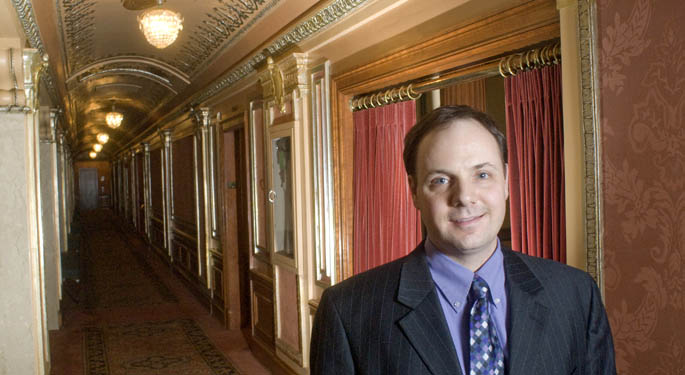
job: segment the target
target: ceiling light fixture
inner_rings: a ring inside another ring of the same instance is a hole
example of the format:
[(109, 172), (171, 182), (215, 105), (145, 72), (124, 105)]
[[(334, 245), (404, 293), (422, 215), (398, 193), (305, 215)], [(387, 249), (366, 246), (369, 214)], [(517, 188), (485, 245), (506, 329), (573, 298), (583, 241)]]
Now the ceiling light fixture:
[(93, 150), (96, 152), (100, 152), (102, 150), (103, 146), (102, 144), (97, 143), (93, 145)]
[(114, 104), (112, 104), (112, 110), (108, 113), (106, 115), (106, 122), (109, 127), (114, 128), (118, 128), (121, 124), (123, 120), (123, 114), (119, 112), (116, 111), (115, 108)]
[(107, 143), (109, 139), (109, 135), (106, 133), (99, 133), (96, 138), (99, 143), (104, 145), (105, 144)]
[(147, 41), (155, 47), (159, 49), (165, 48), (172, 44), (178, 36), (179, 32), (183, 27), (183, 19), (180, 13), (161, 8), (163, 0), (157, 0), (158, 7), (146, 11), (142, 14), (138, 16), (139, 27), (142, 31)]
[(95, 159), (97, 157), (97, 153), (95, 151), (91, 151), (89, 154), (89, 156), (91, 159)]

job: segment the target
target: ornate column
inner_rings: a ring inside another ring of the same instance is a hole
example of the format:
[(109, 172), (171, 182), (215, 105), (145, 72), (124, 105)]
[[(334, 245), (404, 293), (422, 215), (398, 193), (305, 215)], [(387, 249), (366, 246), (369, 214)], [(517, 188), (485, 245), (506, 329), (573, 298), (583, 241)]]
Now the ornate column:
[(173, 262), (172, 242), (173, 230), (173, 221), (172, 178), (171, 168), (172, 154), (172, 130), (166, 129), (161, 131), (160, 135), (162, 139), (163, 146), (162, 157), (162, 176), (163, 184), (162, 188), (163, 192), (164, 237), (164, 242), (167, 249), (170, 261)]
[(216, 143), (215, 138), (216, 124), (211, 122), (210, 112), (210, 108), (206, 107), (202, 107), (196, 112), (198, 127), (197, 135), (199, 136), (198, 142), (201, 147), (201, 164), (199, 160), (197, 166), (202, 168), (202, 181), (198, 180), (200, 189), (202, 189), (204, 200), (199, 206), (199, 212), (204, 218), (204, 228), (200, 228), (198, 219), (198, 234), (202, 236), (202, 245), (200, 259), (199, 259), (203, 269), (203, 276), (206, 277), (206, 284), (210, 291), (214, 290), (212, 283), (213, 281), (208, 270), (211, 269), (211, 258), (209, 255), (212, 251), (220, 253), (220, 249), (219, 232), (217, 227), (216, 166), (215, 158), (216, 152)]
[(130, 157), (130, 179), (129, 183), (130, 195), (130, 199), (131, 215), (129, 219), (132, 221), (133, 227), (139, 229), (138, 226), (139, 225), (138, 218), (139, 213), (138, 204), (138, 178), (136, 160), (136, 149), (131, 149), (129, 153)]
[(59, 208), (59, 219), (61, 238), (61, 252), (68, 252), (68, 228), (67, 221), (68, 206), (67, 183), (67, 172), (68, 168), (66, 166), (66, 137), (64, 132), (58, 129), (58, 168), (57, 166), (58, 174)]
[(0, 264), (0, 283), (3, 287), (2, 303), (0, 307), (0, 328), (3, 338), (0, 342), (0, 352), (3, 358), (3, 368), (7, 374), (44, 374), (49, 360), (46, 314), (45, 279), (41, 198), (37, 89), (43, 64), (37, 50), (28, 48), (22, 51), (20, 38), (0, 38), (0, 53), (7, 57), (0, 62), (0, 154), (0, 195), (10, 198), (0, 200), (0, 241), (3, 245), (3, 255)]
[(148, 243), (152, 241), (150, 229), (151, 208), (151, 201), (150, 197), (151, 185), (150, 162), (150, 151), (148, 143), (142, 143), (143, 153), (143, 169), (144, 213), (144, 228), (146, 236)]
[(60, 319), (59, 302), (61, 298), (61, 262), (60, 251), (61, 245), (60, 202), (58, 170), (57, 133), (56, 135), (58, 109), (51, 109), (48, 116), (41, 116), (40, 131), (40, 176), (43, 230), (44, 266), (44, 277), (47, 329), (58, 329)]
[(123, 199), (123, 211), (125, 220), (129, 220), (130, 199), (130, 164), (127, 168), (128, 158), (127, 160), (128, 155), (126, 152), (122, 157), (123, 172), (122, 185), (123, 191), (122, 195)]

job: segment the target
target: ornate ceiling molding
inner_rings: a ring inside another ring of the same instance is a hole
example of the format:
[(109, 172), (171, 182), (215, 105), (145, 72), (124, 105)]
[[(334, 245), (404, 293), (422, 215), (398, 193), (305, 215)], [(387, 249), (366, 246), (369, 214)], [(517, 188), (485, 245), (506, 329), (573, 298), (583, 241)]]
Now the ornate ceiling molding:
[(161, 79), (168, 84), (172, 84), (173, 79), (179, 81), (186, 85), (190, 84), (190, 80), (188, 76), (171, 65), (154, 58), (135, 55), (120, 55), (99, 60), (89, 65), (82, 68), (78, 71), (73, 73), (67, 80), (68, 84), (77, 79), (82, 82), (84, 76), (97, 72), (99, 68), (105, 69), (106, 66), (124, 67), (139, 66), (137, 65), (159, 69), (168, 76)]
[(184, 43), (178, 56), (174, 61), (174, 65), (186, 73), (191, 75), (207, 65), (212, 60), (209, 56), (215, 56), (230, 46), (281, 0), (255, 0), (218, 0), (220, 6), (213, 8), (214, 14), (207, 13), (202, 23), (189, 32), (191, 39)]
[(305, 40), (317, 32), (336, 22), (347, 15), (368, 0), (338, 0), (315, 14), (314, 16), (299, 24), (296, 27), (279, 38), (267, 48), (270, 54), (275, 55), (292, 45)]
[(143, 69), (125, 68), (115, 68), (111, 69), (106, 69), (84, 76), (79, 79), (79, 83), (84, 83), (89, 80), (101, 78), (109, 76), (133, 76), (149, 80), (162, 86), (175, 95), (179, 92), (175, 90), (169, 80), (163, 77)]
[[(316, 33), (333, 24), (356, 10), (369, 0), (337, 0), (314, 15), (296, 26), (278, 38), (266, 48), (268, 55), (274, 56), (278, 55), (292, 46), (307, 39)], [(251, 57), (242, 65), (218, 80), (194, 100), (192, 106), (198, 105), (219, 92), (231, 86), (251, 73), (255, 71), (255, 67), (267, 59), (267, 55), (263, 52), (259, 52)]]
[[(93, 61), (94, 40), (95, 26), (94, 7), (96, 4), (95, 0), (62, 0), (61, 5), (57, 3), (57, 9), (59, 21), (59, 27), (66, 37), (65, 45), (67, 60), (67, 71), (71, 72), (89, 64)], [(62, 17), (62, 6), (64, 9), (64, 14)]]
[[(36, 21), (32, 5), (30, 0), (12, 0), (12, 4), (16, 11), (21, 24), (30, 46), (38, 51), (41, 56), (47, 56), (45, 50)], [(49, 69), (46, 69), (46, 74), (41, 74), (41, 80), (45, 85), (52, 102), (55, 103), (59, 103), (53, 72)]]

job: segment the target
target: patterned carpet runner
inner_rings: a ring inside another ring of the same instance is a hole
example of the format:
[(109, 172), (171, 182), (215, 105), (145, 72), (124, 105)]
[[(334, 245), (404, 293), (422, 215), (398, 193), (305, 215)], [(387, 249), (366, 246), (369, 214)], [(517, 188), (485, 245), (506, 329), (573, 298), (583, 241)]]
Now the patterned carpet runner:
[(84, 250), (86, 285), (86, 307), (92, 309), (151, 305), (177, 302), (176, 298), (144, 259), (144, 255), (129, 246), (124, 237), (107, 219), (101, 217), (95, 220), (90, 221), (89, 235), (85, 242)]
[(150, 375), (154, 374), (177, 375), (229, 375), (238, 373), (226, 358), (218, 351), (192, 319), (177, 319), (179, 320), (101, 327), (85, 328), (85, 344), (87, 368), (86, 375)]
[[(103, 323), (82, 328), (85, 375), (230, 375), (239, 373), (228, 359), (210, 341), (195, 320), (186, 317), (172, 319), (160, 317), (159, 321), (141, 321), (133, 323)], [(136, 307), (146, 308), (173, 309), (178, 300), (146, 260), (145, 249), (130, 242), (129, 238), (113, 223), (108, 211), (100, 210), (90, 213), (84, 222), (86, 233), (82, 250), (82, 261), (85, 280), (85, 302), (83, 306), (95, 316), (100, 312), (125, 311), (135, 311)]]

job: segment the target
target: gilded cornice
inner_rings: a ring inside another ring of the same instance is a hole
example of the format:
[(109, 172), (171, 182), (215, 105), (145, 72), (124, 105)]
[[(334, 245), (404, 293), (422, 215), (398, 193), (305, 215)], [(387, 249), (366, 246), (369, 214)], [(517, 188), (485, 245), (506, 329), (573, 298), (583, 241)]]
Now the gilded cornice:
[[(47, 56), (40, 34), (30, 0), (12, 0), (12, 3), (16, 11), (21, 24), (30, 46), (38, 51), (41, 56)], [(42, 74), (41, 78), (44, 82), (53, 103), (59, 103), (58, 98), (57, 91), (54, 83), (55, 81), (51, 71), (47, 70), (47, 74)]]
[(283, 84), (285, 92), (289, 92), (302, 89), (308, 84), (308, 80), (307, 71), (310, 60), (306, 54), (298, 53), (293, 53), (283, 60), (281, 64), (282, 68), (284, 84)]
[(237, 68), (221, 78), (201, 94), (192, 102), (196, 105), (203, 102), (217, 93), (233, 85), (237, 82), (256, 70), (256, 66), (262, 63), (266, 60), (268, 55), (276, 56), (282, 53), (289, 48), (307, 39), (313, 35), (338, 21), (351, 13), (369, 0), (338, 0), (318, 12), (311, 17), (301, 22), (292, 29), (279, 37), (264, 50), (269, 53), (258, 52)]

